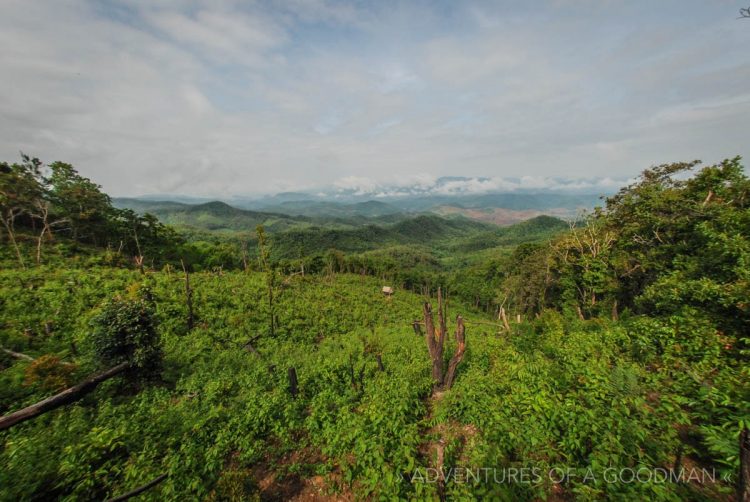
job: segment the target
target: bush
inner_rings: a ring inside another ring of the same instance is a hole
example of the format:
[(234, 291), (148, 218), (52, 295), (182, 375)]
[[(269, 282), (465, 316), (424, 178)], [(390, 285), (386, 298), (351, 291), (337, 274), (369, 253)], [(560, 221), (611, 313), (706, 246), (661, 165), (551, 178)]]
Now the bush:
[(161, 373), (163, 354), (162, 343), (155, 326), (153, 304), (145, 298), (129, 299), (115, 297), (104, 305), (100, 313), (92, 319), (93, 334), (92, 340), (96, 357), (101, 364), (111, 366), (127, 361), (131, 362), (139, 379), (147, 379), (156, 377)]

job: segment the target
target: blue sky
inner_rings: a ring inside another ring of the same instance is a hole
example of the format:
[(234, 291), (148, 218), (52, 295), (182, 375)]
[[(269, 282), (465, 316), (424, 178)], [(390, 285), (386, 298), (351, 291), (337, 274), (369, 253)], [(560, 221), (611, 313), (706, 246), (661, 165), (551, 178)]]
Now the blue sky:
[(555, 0), (535, 2), (338, 2), (319, 0), (260, 2), (211, 1), (3, 1), (0, 5), (0, 154), (4, 160), (16, 160), (20, 150), (48, 161), (65, 159), (114, 195), (169, 193), (219, 196), (310, 189), (326, 185), (351, 188), (429, 182), (440, 176), (483, 176), (498, 181), (485, 186), (507, 187), (503, 178), (526, 178), (528, 186), (544, 187), (550, 178), (604, 178), (604, 184), (631, 177), (650, 165), (698, 158), (710, 163), (737, 154), (750, 155), (747, 137), (750, 119), (750, 20), (737, 19), (739, 9), (750, 3), (725, 0), (679, 1)]

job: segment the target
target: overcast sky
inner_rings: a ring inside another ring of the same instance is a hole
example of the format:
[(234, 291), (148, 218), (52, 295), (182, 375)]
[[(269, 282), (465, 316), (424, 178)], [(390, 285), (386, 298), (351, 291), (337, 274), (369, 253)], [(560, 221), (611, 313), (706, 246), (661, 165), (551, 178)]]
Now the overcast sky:
[(739, 9), (750, 3), (725, 0), (419, 2), (295, 0), (272, 2), (4, 0), (0, 1), (0, 160), (17, 161), (19, 150), (47, 161), (67, 160), (113, 195), (164, 193), (222, 196), (308, 188), (328, 184), (406, 183), (445, 175), (503, 177), (630, 177), (652, 164), (699, 158), (709, 163), (738, 154), (750, 157), (750, 19), (737, 19)]

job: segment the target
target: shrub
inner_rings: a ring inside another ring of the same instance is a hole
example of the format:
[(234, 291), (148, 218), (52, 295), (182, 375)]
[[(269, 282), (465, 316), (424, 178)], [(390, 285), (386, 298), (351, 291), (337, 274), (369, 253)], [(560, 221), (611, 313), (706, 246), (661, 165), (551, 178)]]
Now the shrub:
[(96, 357), (101, 364), (111, 366), (127, 361), (131, 362), (135, 371), (140, 379), (154, 378), (160, 374), (162, 367), (163, 352), (161, 340), (156, 330), (153, 304), (145, 298), (127, 299), (116, 297), (106, 303), (100, 312), (92, 320), (93, 333), (92, 340)]

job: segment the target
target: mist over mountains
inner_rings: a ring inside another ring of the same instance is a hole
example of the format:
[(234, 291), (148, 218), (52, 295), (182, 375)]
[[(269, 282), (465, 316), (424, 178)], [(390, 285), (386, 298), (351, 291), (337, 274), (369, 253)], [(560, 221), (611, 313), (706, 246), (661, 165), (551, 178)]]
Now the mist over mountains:
[(212, 197), (202, 197), (174, 194), (152, 194), (127, 199), (141, 201), (178, 202), (186, 204), (199, 204), (218, 200), (240, 209), (275, 212), (291, 215), (326, 216), (382, 216), (395, 213), (432, 211), (442, 213), (451, 213), (456, 211), (440, 209), (445, 205), (452, 208), (480, 210), (503, 209), (515, 211), (540, 211), (563, 216), (573, 211), (590, 208), (601, 203), (601, 197), (615, 192), (629, 181), (610, 178), (540, 178), (532, 177), (510, 178), (470, 177), (455, 176), (434, 178), (424, 175), (388, 183), (376, 182), (367, 178), (351, 177), (342, 179), (327, 187), (262, 195), (231, 195)]
[(115, 199), (115, 205), (129, 208), (141, 213), (150, 212), (171, 223), (213, 228), (224, 225), (235, 230), (256, 222), (272, 222), (272, 227), (290, 228), (300, 223), (341, 226), (394, 222), (410, 215), (429, 213), (449, 218), (463, 218), (503, 226), (510, 225), (543, 215), (567, 219), (603, 203), (602, 197), (614, 192), (626, 182), (606, 178), (578, 179), (552, 178), (536, 179), (530, 178), (444, 177), (433, 179), (426, 177), (388, 184), (376, 183), (368, 179), (351, 177), (326, 188), (317, 190), (285, 192), (257, 197), (237, 196), (206, 198), (176, 195), (153, 195), (141, 197)]

